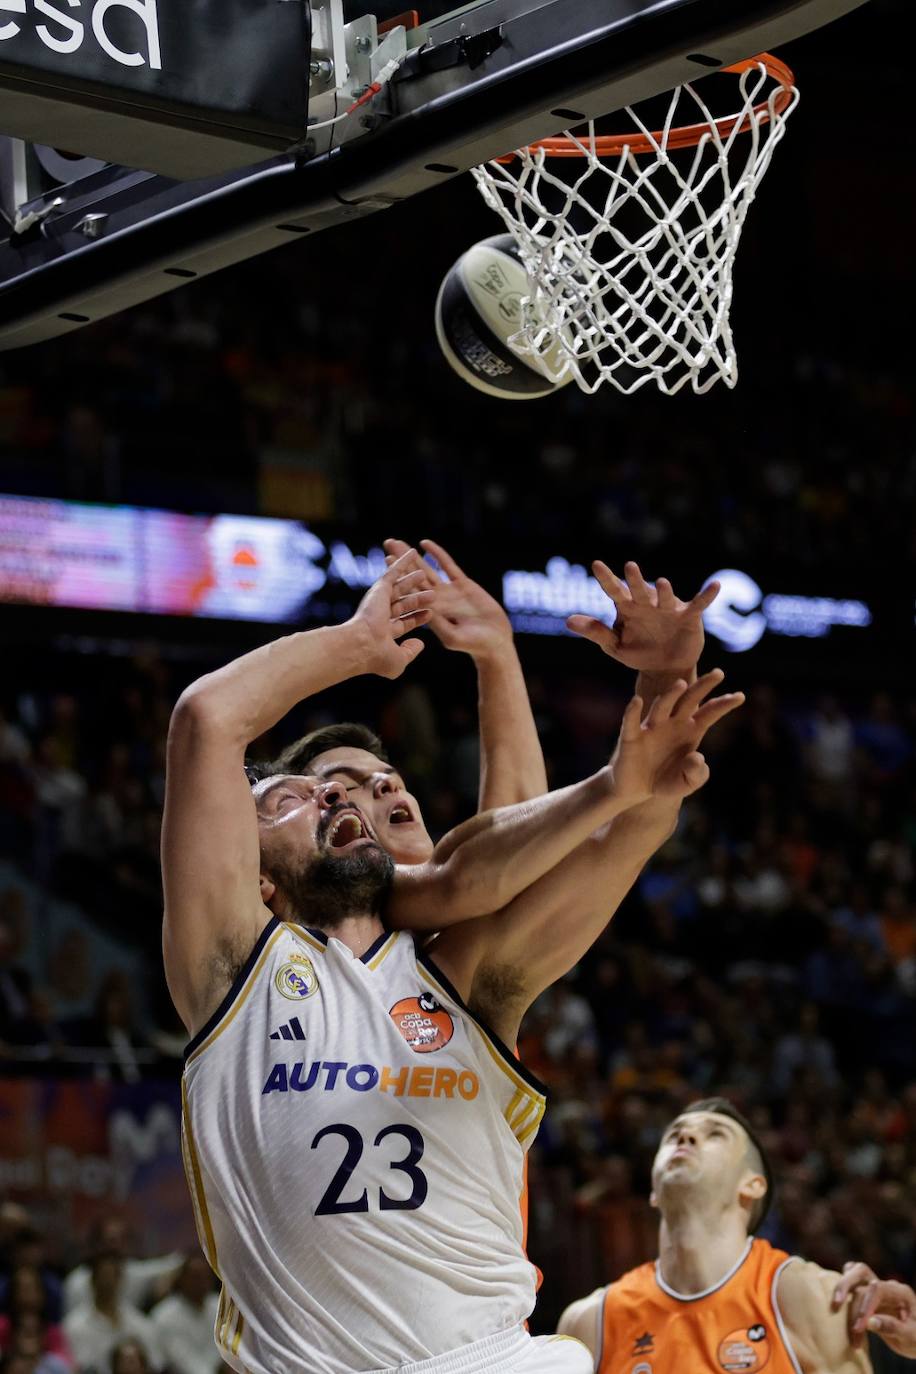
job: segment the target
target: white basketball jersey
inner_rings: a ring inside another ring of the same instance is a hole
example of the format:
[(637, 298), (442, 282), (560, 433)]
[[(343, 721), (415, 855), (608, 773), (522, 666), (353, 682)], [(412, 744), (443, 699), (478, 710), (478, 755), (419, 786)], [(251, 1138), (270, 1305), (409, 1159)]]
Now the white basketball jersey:
[(407, 932), (385, 934), (359, 959), (341, 941), (274, 919), (269, 923), (223, 1004), (188, 1048), (184, 1077), (183, 1146), (202, 1245), (224, 1286), (215, 1337), (224, 1361), (242, 1374), (349, 1374), (422, 1361), (522, 1323), (535, 1305), (536, 1271), (526, 1258), (521, 1208), (525, 1155), (544, 1111), (544, 1089), (495, 1036), (473, 1018), (458, 994)]

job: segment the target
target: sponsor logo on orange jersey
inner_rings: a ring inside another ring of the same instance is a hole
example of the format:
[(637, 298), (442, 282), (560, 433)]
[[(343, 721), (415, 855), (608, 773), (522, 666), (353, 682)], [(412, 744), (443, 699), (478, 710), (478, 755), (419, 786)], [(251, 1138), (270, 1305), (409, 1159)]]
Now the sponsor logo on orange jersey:
[(422, 1054), (435, 1052), (448, 1044), (454, 1034), (454, 1022), (449, 1014), (430, 993), (424, 992), (418, 996), (401, 999), (392, 1006), (389, 1013), (395, 1025), (411, 1049)]
[(755, 1374), (764, 1369), (770, 1359), (770, 1348), (765, 1325), (758, 1324), (744, 1329), (739, 1329), (728, 1334), (721, 1342), (718, 1349), (718, 1358), (721, 1368), (729, 1374)]

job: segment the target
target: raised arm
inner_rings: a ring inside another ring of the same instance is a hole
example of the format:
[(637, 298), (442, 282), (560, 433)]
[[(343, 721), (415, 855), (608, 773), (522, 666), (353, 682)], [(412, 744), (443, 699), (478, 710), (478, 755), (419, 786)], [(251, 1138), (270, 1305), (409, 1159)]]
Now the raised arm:
[[(647, 583), (635, 561), (625, 563), (626, 580), (619, 578), (606, 563), (597, 559), (591, 569), (616, 610), (613, 628), (593, 617), (573, 614), (567, 622), (570, 629), (597, 644), (609, 656), (638, 673), (636, 688), (647, 712), (656, 698), (665, 694), (680, 678), (692, 684), (697, 678), (697, 667), (705, 641), (702, 615), (719, 593), (719, 583), (710, 582), (688, 602), (677, 597), (668, 578), (659, 578), (654, 586)], [(647, 861), (675, 831), (683, 798), (703, 784), (699, 767), (695, 763), (690, 784), (682, 796), (654, 797), (632, 812), (606, 837), (602, 863), (610, 873), (616, 864), (633, 871), (633, 882)]]
[[(441, 930), (464, 920), (496, 911), (551, 871), (594, 834), (630, 810), (656, 796), (667, 798), (673, 788), (681, 789), (685, 767), (692, 775), (697, 765), (706, 766), (694, 749), (712, 723), (739, 704), (743, 697), (726, 695), (704, 703), (703, 699), (724, 676), (716, 670), (689, 688), (682, 680), (655, 702), (644, 722), (640, 720), (643, 702), (635, 696), (625, 710), (617, 745), (609, 764), (587, 780), (516, 806), (477, 815), (444, 838), (429, 864), (400, 868), (396, 873), (388, 914), (391, 924)], [(504, 918), (499, 924), (503, 947), (512, 924)], [(526, 944), (524, 932), (518, 931), (519, 943)]]
[[(420, 545), (433, 557), (447, 580), (442, 581), (431, 568), (429, 585), (439, 584), (435, 610), (429, 626), (447, 649), (470, 654), (477, 670), (480, 747), (479, 809), (483, 811), (523, 802), (546, 792), (547, 782), (543, 756), (509, 619), (501, 605), (485, 589), (471, 579), (442, 546), (426, 538)], [(400, 540), (385, 540), (388, 557), (398, 556), (407, 546)]]
[(709, 728), (744, 701), (740, 693), (703, 701), (723, 675), (717, 671), (706, 675), (689, 688), (682, 682), (656, 702), (650, 715), (636, 728), (647, 733), (664, 717), (672, 744), (665, 764), (654, 776), (652, 795), (660, 807), (652, 809), (649, 802), (635, 806), (592, 831), (574, 852), (494, 915), (441, 934), (434, 947), (434, 956), (450, 979), (511, 1044), (523, 1014), (538, 994), (574, 966), (596, 939), (636, 879), (648, 858), (670, 833), (679, 801), (704, 783), (709, 771), (698, 747)]
[(303, 698), (363, 672), (396, 678), (423, 647), (418, 640), (397, 641), (427, 618), (431, 592), (413, 590), (420, 557), (410, 551), (369, 590), (353, 618), (344, 625), (290, 635), (258, 649), (195, 681), (182, 695), (173, 711), (168, 736), (165, 807), (162, 837), (162, 863), (165, 904), (163, 943), (166, 976), (175, 1006), (190, 1032), (202, 1025), (224, 996), (270, 915), (259, 898), (259, 842), (255, 806), (243, 768), (245, 748)]

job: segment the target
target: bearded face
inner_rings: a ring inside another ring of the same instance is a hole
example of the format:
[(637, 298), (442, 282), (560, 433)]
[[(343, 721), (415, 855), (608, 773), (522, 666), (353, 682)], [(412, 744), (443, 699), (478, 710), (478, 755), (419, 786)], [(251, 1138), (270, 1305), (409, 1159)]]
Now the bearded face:
[(394, 860), (379, 846), (373, 843), (351, 854), (338, 857), (329, 851), (301, 861), (276, 859), (271, 862), (269, 874), (289, 915), (305, 924), (320, 925), (322, 929), (332, 929), (351, 916), (382, 914), (394, 871)]
[(361, 809), (348, 801), (344, 788), (299, 775), (267, 779), (255, 792), (260, 834), (262, 874), (274, 885), (277, 909), (297, 920), (330, 929), (352, 916), (381, 914), (394, 872), (394, 860), (381, 846)]

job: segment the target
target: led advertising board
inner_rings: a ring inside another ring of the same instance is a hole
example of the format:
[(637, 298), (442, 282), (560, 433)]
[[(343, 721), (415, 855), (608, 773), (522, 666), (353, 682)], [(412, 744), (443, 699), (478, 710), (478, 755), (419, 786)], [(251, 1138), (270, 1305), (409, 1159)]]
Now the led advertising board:
[[(283, 624), (318, 624), (348, 616), (360, 595), (386, 568), (381, 546), (360, 550), (293, 520), (231, 515), (192, 515), (135, 506), (113, 506), (0, 495), (0, 601), (81, 609)], [(871, 599), (834, 596), (828, 583), (815, 594), (797, 592), (775, 580), (768, 586), (743, 570), (727, 567), (711, 572), (706, 580), (718, 580), (723, 590), (705, 615), (706, 632), (732, 653), (744, 653), (764, 641), (786, 638), (824, 640), (837, 629), (859, 635), (873, 627), (876, 611)], [(504, 605), (518, 634), (568, 635), (565, 622), (570, 613), (587, 613), (613, 625), (615, 609), (587, 568), (558, 555), (548, 558), (541, 570), (482, 570), (498, 576)]]

